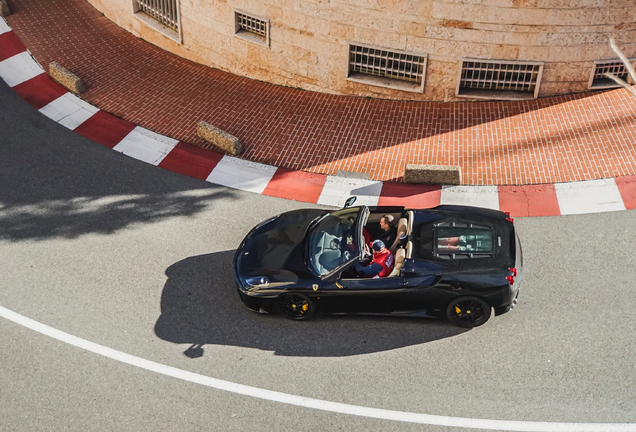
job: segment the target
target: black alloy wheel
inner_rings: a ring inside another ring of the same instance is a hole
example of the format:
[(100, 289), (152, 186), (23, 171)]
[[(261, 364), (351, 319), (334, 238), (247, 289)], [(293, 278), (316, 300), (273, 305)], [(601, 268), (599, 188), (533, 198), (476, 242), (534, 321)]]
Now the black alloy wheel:
[(472, 328), (482, 325), (487, 322), (491, 315), (491, 306), (481, 299), (477, 297), (466, 296), (468, 297), (460, 297), (451, 301), (447, 307), (446, 312), (447, 319), (452, 323), (460, 327), (467, 328)]
[(315, 313), (315, 303), (307, 296), (300, 293), (283, 293), (276, 300), (276, 307), (279, 313), (290, 319), (297, 320), (307, 320)]

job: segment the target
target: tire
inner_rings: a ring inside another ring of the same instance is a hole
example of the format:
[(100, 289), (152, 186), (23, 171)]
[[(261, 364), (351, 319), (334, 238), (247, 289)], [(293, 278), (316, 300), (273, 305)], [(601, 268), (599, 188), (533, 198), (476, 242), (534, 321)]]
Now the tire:
[(446, 316), (448, 320), (455, 325), (465, 328), (471, 328), (480, 326), (487, 322), (491, 315), (492, 310), (490, 305), (480, 298), (476, 297), (469, 296), (465, 297), (459, 297), (451, 301), (446, 308)]
[(314, 301), (304, 294), (298, 293), (285, 293), (276, 298), (276, 308), (279, 313), (289, 319), (296, 320), (307, 320), (314, 314), (316, 309)]

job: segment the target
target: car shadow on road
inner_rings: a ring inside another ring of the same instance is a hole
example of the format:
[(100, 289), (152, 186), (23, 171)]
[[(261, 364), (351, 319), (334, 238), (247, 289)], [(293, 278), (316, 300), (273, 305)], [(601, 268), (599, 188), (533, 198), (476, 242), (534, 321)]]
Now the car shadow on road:
[(175, 343), (193, 345), (183, 353), (192, 358), (203, 356), (205, 345), (228, 345), (266, 350), (282, 356), (332, 357), (347, 356), (385, 351), (429, 342), (458, 335), (468, 330), (452, 326), (442, 321), (412, 318), (373, 317), (361, 316), (351, 317), (317, 316), (308, 321), (299, 322), (290, 320), (278, 315), (264, 315), (251, 311), (244, 306), (237, 293), (232, 267), (233, 250), (185, 258), (166, 269), (167, 280), (161, 297), (161, 314), (155, 326), (155, 332), (161, 339)]

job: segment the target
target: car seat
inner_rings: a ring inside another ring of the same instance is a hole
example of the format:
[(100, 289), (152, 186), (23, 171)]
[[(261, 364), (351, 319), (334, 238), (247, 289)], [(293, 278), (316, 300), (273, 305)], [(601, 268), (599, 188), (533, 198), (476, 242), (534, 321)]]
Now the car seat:
[(403, 267), (406, 256), (406, 252), (404, 248), (401, 248), (396, 251), (395, 256), (395, 263), (394, 268), (389, 276), (390, 277), (397, 276), (399, 275), (402, 268)]
[(398, 223), (397, 234), (395, 239), (393, 243), (389, 248), (390, 252), (395, 255), (398, 249), (400, 238), (401, 237), (407, 234), (408, 220), (405, 218), (401, 218)]
[(325, 270), (330, 271), (337, 267), (337, 266), (341, 264), (341, 255), (340, 251), (336, 250), (327, 250), (323, 251), (318, 260), (320, 264)]

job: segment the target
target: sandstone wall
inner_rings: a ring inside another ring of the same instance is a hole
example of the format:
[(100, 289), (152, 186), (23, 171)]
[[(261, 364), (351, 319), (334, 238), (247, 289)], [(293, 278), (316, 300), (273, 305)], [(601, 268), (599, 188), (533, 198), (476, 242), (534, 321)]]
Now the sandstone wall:
[[(88, 0), (98, 9), (117, 24), (148, 41), (185, 58), (237, 74), (277, 84), (330, 93), (398, 99), (429, 100), (454, 100), (460, 57), (545, 62), (539, 96), (586, 91), (594, 60), (617, 58), (609, 46), (609, 38), (613, 36), (628, 57), (636, 57), (636, 0), (180, 0), (183, 43), (174, 42), (134, 17), (132, 0)], [(405, 92), (358, 83), (346, 79), (348, 41), (393, 49), (429, 54), (424, 93)], [(270, 48), (234, 36), (234, 9), (270, 19)]]

